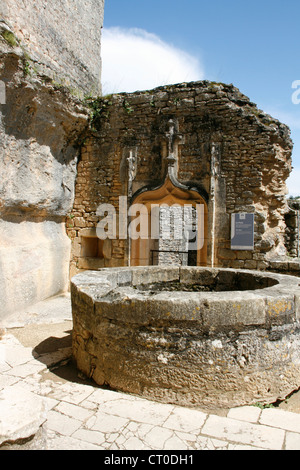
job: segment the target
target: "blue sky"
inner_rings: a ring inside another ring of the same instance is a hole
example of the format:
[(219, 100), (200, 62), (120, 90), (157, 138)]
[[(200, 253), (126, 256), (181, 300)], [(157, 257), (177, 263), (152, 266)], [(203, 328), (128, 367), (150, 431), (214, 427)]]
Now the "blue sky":
[[(242, 0), (215, 0), (211, 2), (199, 0), (152, 0), (148, 2), (144, 0), (105, 0), (105, 9), (102, 52), (103, 68), (103, 93), (148, 89), (163, 84), (204, 79), (233, 84), (237, 87), (263, 110), (288, 125), (294, 142), (293, 161), (294, 170), (287, 184), (291, 195), (300, 195), (300, 103), (296, 104), (300, 99), (300, 0), (253, 0), (249, 2)], [(296, 100), (292, 101), (293, 93)], [(293, 82), (297, 88), (292, 88)]]

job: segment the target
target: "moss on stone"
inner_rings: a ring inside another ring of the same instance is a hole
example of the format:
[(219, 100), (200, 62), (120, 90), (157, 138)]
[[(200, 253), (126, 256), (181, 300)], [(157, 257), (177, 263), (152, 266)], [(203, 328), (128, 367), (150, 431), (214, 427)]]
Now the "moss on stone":
[(12, 47), (17, 47), (19, 43), (17, 39), (14, 34), (10, 31), (9, 30), (5, 30), (1, 32), (1, 35), (6, 42)]

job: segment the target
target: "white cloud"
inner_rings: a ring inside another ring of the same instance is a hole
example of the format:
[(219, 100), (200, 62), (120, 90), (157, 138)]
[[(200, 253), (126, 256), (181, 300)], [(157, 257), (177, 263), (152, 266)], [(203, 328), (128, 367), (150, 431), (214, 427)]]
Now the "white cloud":
[(287, 181), (287, 185), (289, 192), (289, 196), (300, 196), (300, 168), (298, 169), (294, 169), (291, 174)]
[(123, 29), (116, 27), (114, 28), (103, 29), (102, 46), (102, 82), (103, 94), (122, 92), (130, 92), (149, 89), (162, 85), (201, 80), (205, 78), (203, 68), (199, 60), (186, 52), (175, 47), (163, 41), (157, 36), (140, 29)]
[(293, 147), (292, 162), (295, 169), (292, 174), (288, 182), (288, 186), (292, 188), (293, 194), (290, 195), (295, 195), (295, 190), (299, 196), (300, 194), (300, 131), (300, 119), (299, 115), (300, 105), (296, 106), (294, 104), (294, 111), (286, 111), (279, 109), (268, 107), (267, 106), (264, 108), (266, 112), (281, 122), (285, 124), (290, 127), (291, 133), (291, 137), (294, 145)]

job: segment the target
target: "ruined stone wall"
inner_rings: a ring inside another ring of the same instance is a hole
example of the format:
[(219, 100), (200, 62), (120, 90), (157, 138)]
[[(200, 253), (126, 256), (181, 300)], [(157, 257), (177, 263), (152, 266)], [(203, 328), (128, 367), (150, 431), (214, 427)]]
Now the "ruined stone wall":
[[(178, 150), (178, 178), (180, 182), (195, 186), (206, 199), (208, 206), (208, 264), (239, 268), (264, 269), (268, 259), (285, 254), (284, 238), (285, 226), (284, 215), (287, 209), (285, 182), (291, 170), (291, 157), (292, 145), (288, 128), (264, 113), (235, 87), (206, 81), (162, 87), (150, 91), (115, 95), (93, 104), (93, 130), (82, 149), (81, 159), (78, 166), (75, 201), (71, 217), (67, 222), (68, 232), (73, 241), (71, 275), (83, 269), (111, 266), (120, 266), (128, 264), (128, 240), (107, 241), (104, 251), (96, 256), (85, 256), (81, 246), (83, 237), (92, 244), (98, 217), (96, 212), (100, 203), (113, 203), (118, 211), (118, 196), (132, 194), (144, 187), (152, 188), (163, 183), (165, 173), (166, 135), (169, 119), (174, 119), (182, 138)], [(230, 246), (230, 224), (231, 214), (237, 212), (255, 213), (255, 251), (231, 251)], [(137, 159), (131, 191), (128, 184), (128, 158), (131, 153)]]
[(289, 211), (285, 215), (285, 220), (287, 228), (286, 231), (286, 244), (289, 255), (293, 257), (300, 257), (300, 202), (299, 198), (295, 199), (288, 199)]
[(58, 83), (62, 83), (86, 94), (101, 92), (101, 28), (103, 24), (104, 6), (104, 0), (17, 0), (1, 0), (0, 11), (0, 20), (4, 21), (11, 27), (13, 32), (25, 48), (34, 66), (39, 72), (51, 77)]

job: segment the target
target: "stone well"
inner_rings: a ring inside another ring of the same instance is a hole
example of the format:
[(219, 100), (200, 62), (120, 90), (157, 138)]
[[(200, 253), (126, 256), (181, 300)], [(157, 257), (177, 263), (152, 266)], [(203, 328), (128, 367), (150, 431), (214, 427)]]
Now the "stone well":
[(285, 397), (300, 386), (300, 278), (270, 273), (216, 268), (178, 267), (138, 267), (134, 268), (116, 268), (85, 272), (73, 277), (71, 287), (73, 318), (73, 353), (78, 369), (100, 385), (108, 385), (114, 389), (144, 396), (155, 400), (188, 406), (217, 407), (232, 407), (259, 402), (270, 403)]

